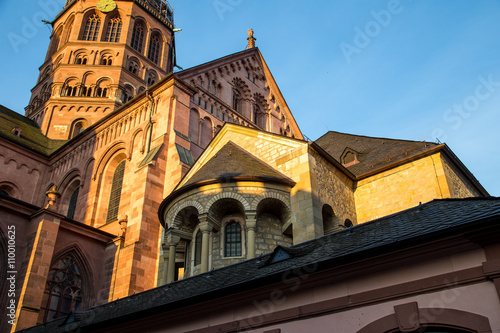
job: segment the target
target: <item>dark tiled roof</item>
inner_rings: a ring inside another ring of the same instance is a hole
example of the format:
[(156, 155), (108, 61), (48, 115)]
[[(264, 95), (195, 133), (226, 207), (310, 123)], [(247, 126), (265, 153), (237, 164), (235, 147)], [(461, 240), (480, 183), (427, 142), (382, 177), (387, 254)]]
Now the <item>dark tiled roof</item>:
[(138, 318), (165, 312), (179, 307), (245, 290), (250, 290), (269, 283), (279, 282), (284, 273), (299, 268), (317, 264), (317, 271), (368, 258), (375, 255), (423, 244), (476, 229), (479, 225), (500, 228), (500, 198), (471, 198), (467, 199), (453, 199), (435, 200), (412, 209), (356, 226), (288, 248), (278, 248), (278, 251), (286, 251), (292, 258), (272, 263), (273, 254), (267, 254), (257, 258), (182, 280), (74, 314), (74, 318), (62, 318), (25, 330), (25, 332), (64, 332), (67, 327), (64, 322), (70, 323), (72, 329), (82, 328), (82, 332), (92, 331), (94, 327), (104, 328), (108, 321), (122, 324)]
[[(52, 140), (43, 135), (37, 123), (36, 122), (13, 111), (5, 107), (0, 105), (0, 136), (17, 143), (31, 150), (43, 155), (47, 156), (49, 155), (68, 141), (62, 140)], [(12, 130), (17, 127), (21, 129), (20, 137), (13, 134)]]
[(244, 150), (234, 143), (230, 141), (224, 146), (190, 178), (183, 187), (206, 181), (214, 180), (219, 181), (227, 181), (233, 179), (256, 179), (264, 181), (276, 181), (288, 183), (293, 183), (293, 180), (284, 175), (270, 166)]
[(370, 137), (354, 135), (332, 131), (330, 131), (314, 142), (340, 163), (342, 163), (341, 158), (346, 149), (350, 149), (357, 153), (357, 157), (360, 163), (349, 166), (348, 168), (354, 175), (359, 176), (371, 171), (410, 157), (417, 154), (438, 146), (434, 143)]

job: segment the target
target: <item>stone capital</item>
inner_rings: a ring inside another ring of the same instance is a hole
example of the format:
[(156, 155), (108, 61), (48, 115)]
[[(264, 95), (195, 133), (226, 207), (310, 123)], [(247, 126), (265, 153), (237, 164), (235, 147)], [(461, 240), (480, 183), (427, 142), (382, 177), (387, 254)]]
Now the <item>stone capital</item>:
[(199, 222), (200, 224), (200, 230), (202, 224), (205, 223), (209, 224), (212, 229), (210, 229), (210, 231), (213, 229), (218, 230), (220, 229), (220, 222), (217, 221), (207, 213), (202, 214), (198, 215)]
[(253, 230), (254, 232), (257, 226), (257, 223), (254, 219), (253, 221), (247, 220), (246, 222), (246, 226), (248, 230)]
[(199, 228), (202, 233), (205, 234), (205, 233), (209, 233), (213, 230), (213, 226), (208, 222), (202, 222), (199, 224)]
[(177, 245), (180, 241), (181, 238), (178, 236), (172, 233), (167, 233), (165, 240), (167, 245), (170, 246), (177, 246)]
[(246, 212), (245, 210), (247, 224), (248, 226), (248, 222), (256, 221), (257, 210), (247, 210)]

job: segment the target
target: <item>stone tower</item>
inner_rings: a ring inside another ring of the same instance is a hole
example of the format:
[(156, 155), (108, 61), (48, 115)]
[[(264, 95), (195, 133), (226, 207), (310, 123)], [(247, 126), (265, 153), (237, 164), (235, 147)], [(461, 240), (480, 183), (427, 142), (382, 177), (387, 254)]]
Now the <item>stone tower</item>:
[(53, 139), (69, 139), (75, 136), (84, 128), (89, 126), (123, 105), (171, 72), (174, 66), (173, 11), (163, 0), (135, 0), (131, 1), (97, 0), (68, 0), (60, 14), (52, 22), (53, 30), (45, 61), (40, 68), (40, 74), (32, 93), (29, 105), (25, 108), (26, 116), (36, 121), (42, 129), (42, 133)]

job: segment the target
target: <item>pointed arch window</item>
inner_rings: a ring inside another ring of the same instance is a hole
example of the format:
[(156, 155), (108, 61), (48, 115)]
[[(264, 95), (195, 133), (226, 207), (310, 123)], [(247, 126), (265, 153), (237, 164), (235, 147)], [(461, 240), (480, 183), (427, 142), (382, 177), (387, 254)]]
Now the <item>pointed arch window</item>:
[(225, 228), (224, 241), (224, 257), (238, 257), (242, 255), (242, 245), (241, 228), (240, 224), (234, 221), (232, 221), (227, 224)]
[(253, 110), (253, 121), (257, 126), (258, 124), (258, 119), (260, 111), (258, 106), (256, 105), (254, 105)]
[(154, 63), (158, 63), (161, 42), (160, 44), (160, 36), (156, 33), (152, 35), (149, 47), (148, 56), (148, 58), (154, 62)]
[(117, 167), (113, 175), (112, 184), (111, 188), (107, 214), (106, 223), (112, 222), (118, 218), (118, 213), (121, 196), (124, 175), (125, 167), (125, 161), (122, 161)]
[(48, 275), (47, 284), (45, 290), (45, 296), (47, 300), (45, 310), (45, 321), (55, 319), (68, 314), (72, 311), (77, 311), (81, 308), (84, 295), (82, 284), (82, 277), (81, 270), (72, 254), (69, 254), (64, 257), (52, 265)]
[(195, 266), (201, 264), (202, 244), (202, 233), (203, 232), (199, 231), (196, 233), (195, 240), (194, 258), (194, 262)]
[[(79, 185), (74, 191), (71, 196), (69, 203), (69, 205), (67, 215), (68, 218), (73, 219), (74, 217), (76, 207), (78, 198), (79, 190)], [(82, 129), (81, 125), (78, 130), (78, 134)], [(75, 133), (76, 131), (76, 126), (75, 128)]]
[(132, 47), (139, 52), (142, 52), (143, 47), (144, 33), (144, 26), (142, 22), (136, 22), (133, 28), (131, 43)]
[(98, 15), (94, 14), (88, 18), (86, 24), (83, 36), (83, 40), (88, 41), (97, 41), (98, 33), (99, 35), (100, 25), (100, 19)]
[(121, 18), (117, 16), (109, 20), (106, 32), (105, 41), (108, 42), (119, 42), (120, 36), (121, 35), (122, 23)]

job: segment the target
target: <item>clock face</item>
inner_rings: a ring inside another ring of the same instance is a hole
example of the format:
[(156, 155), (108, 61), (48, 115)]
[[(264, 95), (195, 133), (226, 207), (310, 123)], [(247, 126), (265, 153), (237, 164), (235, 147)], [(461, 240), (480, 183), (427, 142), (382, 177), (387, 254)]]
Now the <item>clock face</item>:
[(117, 6), (116, 3), (112, 0), (101, 0), (97, 3), (97, 7), (101, 12), (106, 13), (113, 11), (116, 7)]

